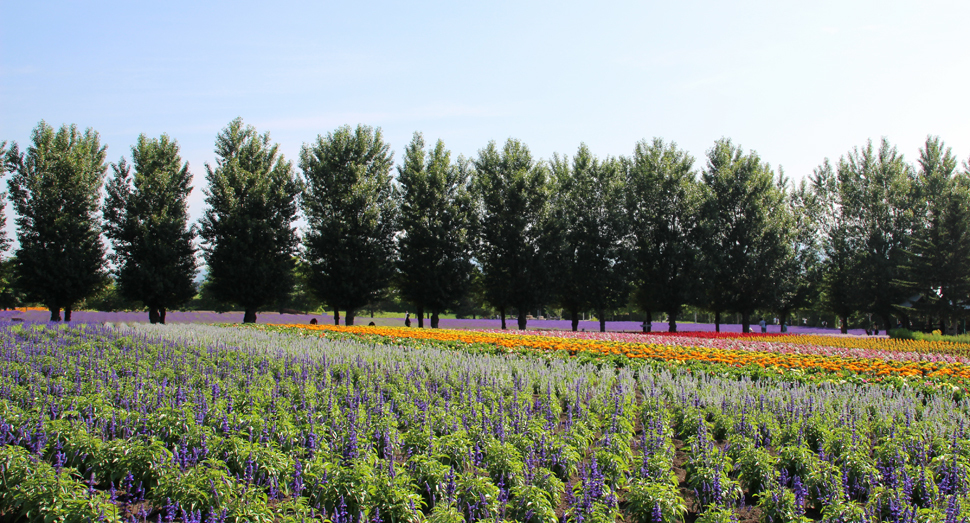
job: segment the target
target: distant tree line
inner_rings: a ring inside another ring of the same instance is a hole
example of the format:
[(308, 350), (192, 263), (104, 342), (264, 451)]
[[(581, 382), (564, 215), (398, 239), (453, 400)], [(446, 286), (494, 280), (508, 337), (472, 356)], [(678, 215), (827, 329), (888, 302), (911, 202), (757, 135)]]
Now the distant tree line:
[[(702, 165), (675, 144), (656, 139), (637, 143), (631, 156), (598, 158), (583, 144), (572, 157), (557, 154), (548, 162), (537, 160), (520, 140), (487, 144), (475, 158), (454, 158), (440, 139), (432, 147), (416, 132), (398, 166), (379, 128), (343, 126), (302, 146), (296, 169), (269, 138), (236, 118), (216, 136), (214, 165), (206, 165), (205, 211), (198, 224), (189, 223), (186, 203), (192, 178), (174, 139), (139, 137), (128, 158), (109, 165), (97, 132), (66, 125), (56, 130), (43, 121), (34, 129), (28, 148), (0, 143), (16, 220), (18, 247), (0, 268), (0, 300), (39, 303), (51, 310), (51, 321), (70, 320), (72, 310), (111, 284), (121, 299), (146, 307), (151, 321), (164, 323), (167, 310), (183, 307), (200, 292), (193, 283), (201, 257), (207, 269), (203, 300), (245, 310), (245, 322), (297, 292), (331, 309), (350, 326), (359, 312), (393, 293), (415, 310), (419, 326), (437, 327), (440, 314), (474, 303), (497, 312), (504, 329), (511, 314), (523, 330), (532, 311), (558, 309), (577, 327), (580, 315), (593, 311), (604, 331), (607, 314), (632, 303), (649, 318), (663, 312), (673, 332), (687, 307), (710, 311), (719, 329), (724, 314), (739, 315), (745, 331), (760, 311), (788, 320), (796, 310), (830, 311), (846, 330), (850, 317), (866, 314), (885, 327), (935, 324), (945, 329), (966, 320), (970, 305), (970, 164), (961, 166), (940, 139), (929, 136), (912, 165), (886, 139), (851, 150), (834, 163), (827, 160), (796, 185), (757, 155), (724, 138), (713, 143)], [(302, 232), (294, 225), (301, 214), (307, 223)], [(9, 250), (10, 241), (3, 237), (0, 250)]]

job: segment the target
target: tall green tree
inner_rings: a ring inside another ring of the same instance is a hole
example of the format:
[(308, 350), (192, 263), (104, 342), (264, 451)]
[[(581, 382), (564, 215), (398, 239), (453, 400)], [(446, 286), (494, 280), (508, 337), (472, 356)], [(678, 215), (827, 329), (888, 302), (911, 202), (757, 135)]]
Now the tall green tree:
[(862, 149), (857, 148), (841, 158), (838, 167), (838, 179), (851, 205), (846, 208), (850, 211), (849, 232), (855, 248), (862, 255), (855, 280), (862, 309), (877, 315), (885, 326), (895, 325), (893, 318), (898, 312), (896, 306), (906, 300), (908, 292), (898, 284), (910, 245), (911, 234), (918, 222), (914, 209), (917, 205), (913, 170), (898, 152), (887, 140), (883, 138), (877, 151), (870, 140)]
[(397, 180), (400, 185), (400, 229), (398, 269), (400, 273), (400, 289), (402, 296), (417, 307), (418, 327), (423, 327), (424, 311), (430, 311), (432, 328), (438, 328), (439, 313), (448, 308), (454, 308), (468, 291), (471, 281), (476, 218), (474, 204), (469, 191), (470, 165), (461, 157), (456, 165), (451, 162), (450, 153), (439, 139), (433, 149), (426, 153), (423, 135), (416, 133), (406, 149), (403, 165), (399, 167)]
[(6, 169), (13, 173), (8, 183), (11, 201), (18, 216), (16, 220), (19, 246), (15, 254), (17, 277), (29, 300), (43, 303), (51, 311), (51, 321), (60, 321), (63, 308), (65, 321), (70, 321), (73, 308), (83, 300), (95, 294), (107, 282), (104, 268), (104, 247), (101, 241), (101, 225), (98, 214), (106, 169), (105, 146), (101, 145), (98, 133), (90, 129), (80, 132), (75, 125), (65, 125), (56, 131), (43, 120), (32, 132), (30, 146), (22, 153), (15, 141), (5, 154)]
[(781, 175), (779, 179), (779, 190), (784, 192), (791, 222), (790, 234), (785, 235), (789, 243), (786, 257), (782, 262), (782, 276), (775, 288), (773, 308), (779, 313), (783, 323), (788, 323), (789, 317), (794, 310), (817, 304), (822, 273), (821, 239), (818, 233), (819, 229), (821, 206), (816, 194), (807, 180), (802, 180), (796, 188), (788, 190), (788, 180)]
[(858, 180), (852, 177), (841, 177), (848, 172), (837, 173), (827, 158), (810, 176), (811, 191), (820, 209), (816, 216), (820, 240), (821, 256), (820, 305), (834, 312), (839, 318), (842, 332), (847, 333), (849, 315), (862, 308), (862, 298), (860, 294), (860, 283), (863, 258), (860, 241), (855, 233), (858, 229), (854, 210), (859, 204), (859, 190), (854, 186)]
[(112, 166), (115, 176), (109, 181), (104, 209), (105, 233), (113, 245), (117, 279), (117, 291), (124, 299), (143, 302), (148, 307), (150, 323), (165, 323), (166, 310), (183, 305), (197, 294), (193, 282), (196, 270), (194, 239), (196, 230), (188, 224), (187, 198), (192, 189), (188, 164), (181, 161), (178, 143), (164, 134), (159, 138), (148, 138), (142, 133), (131, 150), (134, 174), (124, 158)]
[(636, 302), (649, 318), (653, 311), (665, 311), (668, 316), (668, 331), (676, 332), (678, 318), (685, 306), (695, 300), (698, 288), (697, 265), (700, 257), (701, 235), (700, 218), (701, 194), (693, 168), (694, 159), (675, 145), (656, 138), (651, 142), (642, 141), (636, 144), (629, 174), (626, 207), (631, 222), (635, 256)]
[(547, 169), (533, 159), (526, 145), (516, 139), (508, 139), (501, 151), (493, 140), (481, 151), (474, 163), (473, 188), (480, 210), (480, 231), (477, 258), (484, 272), (482, 281), (487, 301), (499, 311), (502, 321), (502, 329), (506, 328), (506, 314), (511, 306), (517, 310), (519, 329), (526, 329), (528, 311), (541, 304), (546, 292), (548, 275), (543, 242), (549, 190)]
[[(5, 203), (7, 199), (7, 193), (0, 193), (0, 254), (8, 251), (10, 247), (10, 240), (7, 238), (6, 227), (7, 220), (5, 212)], [(7, 171), (7, 163), (5, 160), (7, 152), (7, 140), (0, 142), (0, 177), (4, 176)], [(3, 277), (0, 281), (3, 290), (1, 292), (6, 292), (9, 286), (9, 278)]]
[[(8, 308), (16, 306), (16, 297), (13, 286), (14, 276), (15, 259), (4, 259), (0, 261), (0, 307), (4, 308)], [(7, 193), (0, 193), (0, 254), (8, 251), (10, 247), (10, 241), (7, 237), (6, 230), (7, 219), (4, 211), (5, 203), (7, 199)], [(7, 149), (7, 140), (0, 142), (0, 176), (5, 175), (7, 168), (5, 160)]]
[(552, 178), (549, 207), (552, 229), (549, 234), (550, 239), (557, 239), (550, 262), (554, 273), (553, 281), (559, 303), (570, 313), (572, 330), (577, 331), (580, 311), (589, 309), (595, 311), (600, 323), (600, 330), (605, 332), (606, 313), (626, 303), (629, 290), (626, 274), (628, 269), (629, 250), (627, 242), (628, 223), (624, 211), (625, 173), (620, 160), (609, 158), (601, 161), (594, 156), (585, 144), (581, 144), (571, 161), (567, 156), (555, 155), (551, 162)]
[(393, 163), (393, 156), (379, 129), (359, 125), (354, 129), (344, 126), (302, 147), (299, 164), (308, 187), (301, 201), (307, 221), (304, 257), (311, 267), (310, 283), (318, 298), (336, 311), (346, 310), (345, 325), (352, 325), (357, 310), (372, 302), (379, 301), (388, 287), (394, 273), (395, 239), (398, 212), (390, 174)]
[(903, 288), (922, 297), (912, 306), (916, 313), (938, 320), (944, 331), (953, 322), (967, 317), (967, 308), (970, 304), (970, 173), (956, 173), (957, 162), (950, 149), (937, 137), (928, 137), (920, 152), (919, 167), (916, 180), (920, 203), (918, 220), (921, 224), (914, 233), (907, 263), (903, 268)]
[(268, 132), (260, 136), (253, 126), (245, 126), (241, 118), (235, 118), (216, 138), (216, 167), (206, 164), (208, 187), (205, 192), (207, 207), (200, 222), (203, 254), (208, 267), (207, 290), (218, 300), (239, 306), (245, 310), (244, 323), (256, 322), (258, 309), (269, 304), (275, 304), (287, 297), (293, 285), (292, 272), (298, 240), (294, 223), (297, 212), (297, 198), (302, 188), (291, 164), (278, 152), (278, 145), (271, 143)]
[(721, 309), (741, 313), (743, 332), (749, 332), (752, 314), (758, 309), (770, 307), (774, 291), (783, 275), (784, 262), (788, 256), (789, 244), (785, 235), (790, 233), (791, 222), (787, 212), (784, 195), (775, 184), (774, 172), (754, 151), (745, 154), (728, 139), (721, 139), (708, 153), (708, 163), (702, 174), (703, 200), (701, 207), (704, 231), (704, 254), (705, 264), (702, 271), (710, 288), (709, 306), (718, 316)]

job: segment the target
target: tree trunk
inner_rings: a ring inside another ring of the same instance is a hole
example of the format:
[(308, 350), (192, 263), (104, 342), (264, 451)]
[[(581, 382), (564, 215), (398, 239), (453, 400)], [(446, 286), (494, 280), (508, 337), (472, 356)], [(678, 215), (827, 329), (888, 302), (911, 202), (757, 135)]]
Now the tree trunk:
[(843, 315), (844, 316), (840, 316), (841, 322), (841, 333), (843, 334), (847, 334), (848, 327), (847, 316)]
[(150, 324), (155, 324), (159, 322), (159, 313), (157, 308), (153, 306), (150, 306), (148, 311)]
[(526, 330), (527, 325), (526, 315), (527, 311), (521, 307), (518, 312), (518, 316), (517, 321), (519, 330)]
[(579, 313), (578, 311), (570, 311), (571, 321), (571, 327), (573, 332), (574, 332), (578, 331)]
[(256, 310), (255, 308), (246, 308), (244, 314), (243, 323), (255, 323), (257, 319)]
[(893, 317), (889, 314), (879, 314), (883, 322), (881, 326), (883, 328), (880, 330), (885, 330), (888, 332), (889, 327), (895, 325), (892, 323)]
[(677, 313), (668, 313), (668, 332), (675, 333), (677, 332), (677, 323), (676, 325), (677, 317)]
[(424, 311), (423, 306), (418, 305), (417, 310), (418, 328), (423, 328), (424, 326)]
[(750, 313), (745, 311), (742, 314), (741, 320), (742, 324), (742, 333), (750, 333)]
[(345, 312), (345, 325), (347, 326), (351, 326), (354, 324), (355, 312), (357, 312), (353, 309), (347, 309)]
[(340, 325), (340, 317), (339, 310), (337, 309), (335, 309), (334, 314), (334, 319), (335, 325)]
[(61, 309), (59, 308), (50, 307), (49, 310), (51, 314), (50, 318), (50, 322), (60, 322), (62, 318), (61, 317)]
[(439, 313), (437, 309), (432, 309), (431, 318), (430, 317), (431, 329), (435, 329), (439, 328)]
[(720, 311), (715, 311), (715, 331), (720, 334), (721, 313)]
[(166, 310), (164, 307), (160, 307), (159, 310), (159, 322), (164, 325), (166, 322)]
[(643, 324), (642, 329), (644, 333), (648, 333), (652, 331), (652, 313), (649, 311), (645, 311), (645, 319)]
[(605, 315), (604, 311), (600, 310), (601, 311), (597, 311), (600, 327), (600, 332), (606, 332), (606, 324)]
[(502, 330), (507, 330), (506, 319), (506, 311), (504, 307), (499, 308), (501, 320), (501, 326)]
[(64, 320), (65, 322), (69, 322), (71, 321), (72, 313), (73, 311), (71, 307), (65, 307), (64, 310)]

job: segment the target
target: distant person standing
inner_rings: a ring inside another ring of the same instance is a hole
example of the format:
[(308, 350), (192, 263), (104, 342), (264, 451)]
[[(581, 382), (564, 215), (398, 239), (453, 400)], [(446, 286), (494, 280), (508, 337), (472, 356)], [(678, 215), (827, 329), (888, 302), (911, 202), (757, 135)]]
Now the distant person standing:
[(767, 323), (763, 317), (762, 317), (759, 323), (761, 330), (762, 333), (767, 333)]
[(408, 312), (406, 312), (405, 323), (405, 327), (409, 327), (411, 326), (410, 313)]

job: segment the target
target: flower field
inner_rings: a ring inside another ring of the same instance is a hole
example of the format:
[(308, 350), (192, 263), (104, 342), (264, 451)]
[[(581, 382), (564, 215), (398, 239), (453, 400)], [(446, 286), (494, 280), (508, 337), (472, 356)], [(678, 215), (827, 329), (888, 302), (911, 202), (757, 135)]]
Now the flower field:
[[(970, 400), (941, 387), (906, 386), (908, 368), (919, 368), (921, 380), (943, 385), (959, 382), (960, 362), (879, 358), (881, 353), (931, 355), (908, 347), (853, 347), (874, 355), (843, 360), (842, 369), (824, 370), (838, 355), (769, 351), (780, 338), (721, 341), (764, 345), (711, 347), (712, 337), (684, 346), (681, 337), (664, 337), (672, 343), (517, 334), (357, 327), (302, 329), (291, 327), (230, 328), (199, 325), (24, 325), (0, 327), (0, 521), (350, 522), (579, 521), (652, 522), (697, 521), (970, 522)], [(789, 379), (791, 373), (806, 372), (895, 378), (879, 384), (843, 379)], [(757, 373), (761, 363), (790, 374)], [(810, 340), (798, 346), (828, 348), (824, 340)]]
[[(493, 347), (499, 350), (626, 358), (633, 361), (642, 360), (677, 365), (716, 365), (758, 374), (786, 374), (793, 378), (815, 381), (852, 380), (861, 382), (886, 381), (919, 387), (955, 389), (963, 394), (970, 390), (970, 368), (962, 344), (880, 339), (843, 338), (820, 336), (756, 336), (744, 335), (700, 336), (663, 334), (591, 333), (564, 331), (472, 331), (417, 329), (381, 327), (320, 325), (276, 326), (276, 328), (326, 335), (349, 336), (380, 342), (414, 341), (435, 344), (454, 344)], [(843, 340), (856, 347), (838, 347), (838, 340)], [(930, 351), (933, 345), (940, 346), (939, 352)]]

